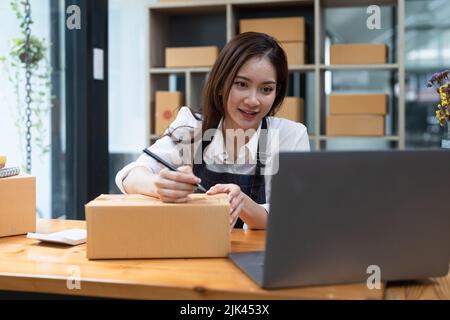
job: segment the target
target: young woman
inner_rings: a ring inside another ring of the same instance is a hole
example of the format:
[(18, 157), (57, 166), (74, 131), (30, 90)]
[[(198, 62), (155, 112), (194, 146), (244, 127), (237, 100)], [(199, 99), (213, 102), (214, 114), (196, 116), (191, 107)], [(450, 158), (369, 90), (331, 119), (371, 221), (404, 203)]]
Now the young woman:
[[(170, 171), (148, 156), (144, 154), (117, 173), (116, 182), (121, 191), (125, 193), (135, 193), (159, 197), (162, 201), (179, 203), (189, 201), (189, 195), (196, 190), (195, 184), (200, 182), (208, 190), (207, 194), (227, 193), (230, 203), (230, 227), (242, 227), (244, 223), (251, 229), (262, 229), (266, 228), (269, 205), (271, 174), (276, 173), (276, 151), (309, 151), (309, 138), (304, 125), (284, 119), (273, 117), (279, 108), (286, 94), (288, 74), (286, 55), (276, 40), (266, 34), (251, 32), (236, 35), (222, 50), (210, 73), (202, 93), (201, 115), (195, 114), (187, 107), (182, 107), (164, 135), (153, 144), (149, 149), (166, 160), (178, 166), (178, 172)], [(200, 132), (200, 143), (197, 134), (192, 134), (188, 143), (193, 149), (192, 153), (180, 151), (179, 145), (187, 141), (177, 138), (176, 132), (187, 128), (195, 132)], [(267, 174), (267, 167), (272, 168), (272, 173)]]

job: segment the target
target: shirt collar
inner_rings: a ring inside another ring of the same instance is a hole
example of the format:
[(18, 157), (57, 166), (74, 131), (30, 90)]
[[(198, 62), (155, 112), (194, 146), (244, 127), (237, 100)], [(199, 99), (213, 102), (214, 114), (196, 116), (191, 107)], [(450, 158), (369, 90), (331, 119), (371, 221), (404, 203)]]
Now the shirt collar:
[[(232, 163), (234, 159), (226, 159), (228, 158), (225, 147), (224, 139), (222, 131), (223, 121), (223, 117), (220, 121), (215, 134), (209, 146), (206, 151), (206, 155), (209, 159), (213, 159), (215, 163), (225, 163), (229, 162)], [(261, 129), (261, 122), (255, 134), (253, 134), (248, 143), (243, 146), (238, 152), (237, 163), (256, 163), (256, 156), (259, 138), (260, 133)]]

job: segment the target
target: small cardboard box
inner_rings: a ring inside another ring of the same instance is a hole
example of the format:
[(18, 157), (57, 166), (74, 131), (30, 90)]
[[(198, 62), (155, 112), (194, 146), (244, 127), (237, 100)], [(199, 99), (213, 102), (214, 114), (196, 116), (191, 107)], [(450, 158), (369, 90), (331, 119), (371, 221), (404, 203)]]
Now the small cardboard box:
[(282, 42), (280, 43), (286, 54), (288, 62), (288, 65), (301, 65), (305, 64), (305, 44), (302, 42)]
[(385, 121), (384, 116), (374, 115), (329, 115), (327, 118), (326, 131), (327, 129), (327, 135), (332, 136), (383, 136), (385, 129)]
[(227, 195), (223, 194), (208, 196), (204, 194), (192, 194), (190, 202), (177, 204), (169, 203), (164, 203), (158, 199), (141, 195), (102, 195), (85, 205), (87, 225), (87, 259), (164, 258), (224, 257), (229, 255), (230, 249), (229, 205)]
[(304, 123), (304, 101), (302, 98), (296, 97), (285, 97), (285, 98), (279, 110), (276, 115), (276, 117), (283, 118), (298, 122)]
[(165, 91), (156, 91), (155, 98), (155, 134), (159, 135), (163, 134), (168, 127), (175, 119), (179, 109), (183, 104), (183, 93), (178, 91), (173, 92)]
[(383, 94), (357, 94), (353, 95), (330, 95), (330, 114), (364, 114), (385, 115), (387, 112), (387, 95)]
[(251, 31), (265, 33), (273, 37), (281, 42), (305, 42), (305, 19), (302, 17), (289, 17), (285, 18), (279, 17), (281, 18), (274, 18), (242, 19), (239, 21), (240, 25), (240, 33), (249, 32)]
[(330, 48), (330, 62), (333, 66), (333, 64), (385, 64), (387, 61), (387, 46), (384, 44), (333, 44)]
[(165, 55), (166, 67), (208, 67), (212, 66), (215, 62), (218, 56), (219, 52), (219, 48), (215, 46), (202, 46), (198, 47), (182, 47), (170, 48), (172, 47), (165, 48)]
[(35, 177), (27, 174), (22, 174), (6, 178), (0, 178), (0, 237), (24, 234), (31, 232), (36, 232), (36, 181)]

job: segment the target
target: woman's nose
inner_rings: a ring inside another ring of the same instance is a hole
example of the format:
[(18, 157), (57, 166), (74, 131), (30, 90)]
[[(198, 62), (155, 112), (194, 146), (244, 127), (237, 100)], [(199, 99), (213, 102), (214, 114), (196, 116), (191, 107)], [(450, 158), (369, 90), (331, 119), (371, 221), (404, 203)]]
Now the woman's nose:
[(253, 91), (250, 91), (248, 95), (244, 101), (244, 103), (245, 103), (250, 106), (258, 106), (260, 103), (258, 97), (257, 92)]

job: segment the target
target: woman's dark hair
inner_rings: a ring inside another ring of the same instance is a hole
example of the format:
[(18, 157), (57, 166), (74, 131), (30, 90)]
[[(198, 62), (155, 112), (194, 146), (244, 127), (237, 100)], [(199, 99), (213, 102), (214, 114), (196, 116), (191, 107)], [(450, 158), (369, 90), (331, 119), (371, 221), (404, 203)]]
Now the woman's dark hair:
[(201, 103), (202, 114), (203, 116), (202, 133), (211, 128), (216, 128), (220, 120), (225, 114), (225, 108), (232, 85), (238, 72), (241, 68), (249, 59), (257, 57), (264, 58), (268, 58), (276, 72), (276, 97), (268, 115), (275, 115), (284, 99), (287, 90), (288, 72), (287, 58), (284, 51), (276, 40), (267, 34), (255, 32), (246, 32), (238, 35), (228, 42), (221, 51), (211, 71), (203, 89)]
[[(275, 115), (284, 99), (287, 91), (288, 73), (288, 67), (286, 55), (284, 51), (276, 40), (267, 34), (255, 32), (245, 32), (236, 36), (225, 45), (214, 64), (203, 89), (201, 100), (201, 107), (202, 117), (197, 113), (190, 111), (197, 120), (203, 120), (201, 133), (203, 134), (206, 130), (213, 128), (217, 128), (221, 118), (225, 115), (225, 108), (232, 85), (238, 72), (247, 61), (253, 58), (268, 58), (276, 71), (276, 96), (268, 115), (271, 116)], [(169, 127), (169, 132), (165, 134), (174, 138), (172, 133), (179, 128), (171, 129)]]

